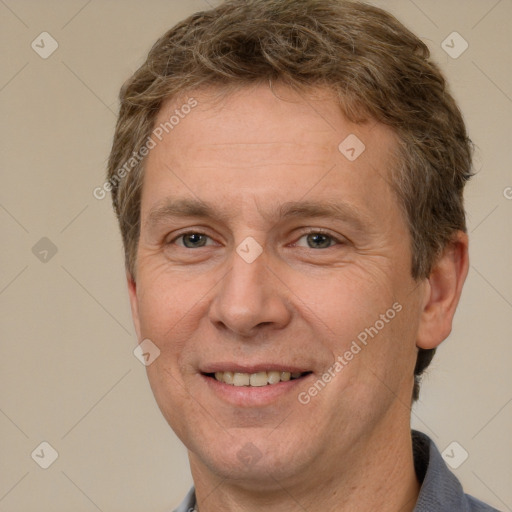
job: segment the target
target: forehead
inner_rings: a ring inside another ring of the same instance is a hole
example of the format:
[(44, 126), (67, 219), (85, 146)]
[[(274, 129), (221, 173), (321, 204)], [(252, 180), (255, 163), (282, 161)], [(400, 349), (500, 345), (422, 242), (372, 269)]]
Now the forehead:
[[(209, 152), (217, 150), (225, 153), (231, 149), (235, 151), (238, 146), (245, 145), (244, 151), (270, 151), (278, 157), (281, 146), (286, 151), (287, 146), (294, 145), (294, 151), (299, 151), (298, 156), (321, 152), (322, 154), (335, 152), (343, 134), (364, 132), (371, 150), (383, 150), (396, 142), (396, 137), (392, 129), (382, 124), (369, 120), (360, 124), (351, 122), (343, 115), (339, 100), (332, 90), (322, 87), (314, 88), (298, 92), (282, 85), (272, 86), (262, 84), (227, 92), (217, 88), (202, 88), (185, 95), (164, 101), (155, 122), (156, 127), (163, 125), (172, 118), (175, 125), (162, 136), (171, 143), (173, 138), (180, 137), (180, 154), (185, 155), (190, 148), (195, 152), (207, 147)], [(186, 105), (193, 100), (197, 105), (190, 110)], [(180, 119), (175, 115), (181, 112)]]
[[(185, 196), (222, 203), (223, 208), (234, 207), (243, 198), (258, 198), (258, 205), (267, 198), (273, 204), (288, 200), (311, 199), (343, 200), (362, 210), (370, 210), (375, 206), (388, 209), (391, 199), (388, 178), (397, 139), (390, 128), (371, 121), (361, 124), (352, 123), (345, 118), (333, 93), (319, 88), (312, 94), (300, 93), (284, 88), (273, 91), (265, 84), (219, 96), (215, 90), (198, 90), (187, 96), (165, 101), (158, 115), (154, 128), (167, 127), (148, 156), (143, 191), (143, 211), (168, 197)], [(191, 103), (190, 98), (196, 103), (192, 109), (183, 107)]]

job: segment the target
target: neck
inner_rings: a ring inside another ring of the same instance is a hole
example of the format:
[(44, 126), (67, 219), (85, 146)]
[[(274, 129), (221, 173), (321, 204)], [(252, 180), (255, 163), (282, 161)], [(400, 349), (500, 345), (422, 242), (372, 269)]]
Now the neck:
[(363, 446), (356, 446), (347, 457), (338, 457), (346, 461), (333, 466), (318, 464), (306, 475), (302, 475), (293, 482), (273, 480), (274, 484), (264, 491), (251, 489), (250, 484), (221, 478), (213, 474), (189, 452), (191, 468), (195, 486), (199, 512), (212, 512), (220, 510), (231, 512), (242, 510), (249, 512), (255, 512), (263, 509), (267, 512), (302, 512), (306, 510), (322, 510), (322, 512), (346, 512), (350, 511), (367, 512), (378, 510), (382, 512), (412, 512), (418, 497), (420, 487), (415, 474), (409, 424), (400, 430), (389, 428), (384, 436), (381, 431), (360, 442)]

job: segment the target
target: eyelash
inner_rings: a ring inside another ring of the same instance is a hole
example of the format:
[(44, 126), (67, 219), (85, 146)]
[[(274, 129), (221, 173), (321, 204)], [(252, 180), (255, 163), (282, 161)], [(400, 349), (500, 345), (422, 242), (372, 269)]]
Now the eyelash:
[[(313, 234), (318, 234), (323, 235), (330, 238), (335, 244), (333, 245), (343, 245), (344, 243), (343, 241), (337, 238), (328, 232), (322, 229), (313, 229), (302, 233), (295, 244), (301, 239), (305, 236)], [(166, 244), (168, 245), (174, 244), (179, 239), (192, 234), (198, 235), (202, 235), (212, 239), (210, 236), (205, 233), (198, 231), (189, 231), (180, 234)], [(182, 248), (187, 249), (191, 249), (184, 246), (181, 246)], [(334, 247), (332, 245), (326, 248)]]

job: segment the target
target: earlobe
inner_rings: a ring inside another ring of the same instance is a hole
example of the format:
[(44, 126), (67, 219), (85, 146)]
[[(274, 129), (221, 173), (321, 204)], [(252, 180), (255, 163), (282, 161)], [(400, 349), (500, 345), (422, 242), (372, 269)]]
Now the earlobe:
[(136, 287), (136, 283), (134, 278), (129, 271), (126, 271), (126, 276), (129, 295), (132, 317), (137, 336), (139, 343), (142, 339), (141, 336), (139, 315), (138, 306), (138, 300)]
[(417, 339), (417, 347), (425, 349), (431, 349), (437, 347), (451, 332), (453, 318), (458, 304), (469, 267), (468, 244), (468, 237), (466, 233), (458, 230), (435, 264), (429, 277), (425, 300), (420, 320)]

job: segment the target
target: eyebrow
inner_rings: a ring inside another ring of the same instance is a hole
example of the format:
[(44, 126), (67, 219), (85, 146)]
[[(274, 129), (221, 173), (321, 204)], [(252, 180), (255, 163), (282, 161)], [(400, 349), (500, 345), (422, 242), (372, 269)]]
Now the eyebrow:
[[(283, 203), (276, 208), (268, 218), (275, 218), (280, 221), (290, 218), (317, 218), (324, 217), (349, 223), (359, 231), (363, 231), (374, 224), (367, 214), (350, 204), (329, 199), (324, 201), (292, 201)], [(190, 217), (210, 219), (226, 222), (232, 217), (228, 212), (217, 209), (205, 202), (195, 199), (170, 199), (150, 211), (145, 226), (152, 226), (173, 218), (186, 218)]]

